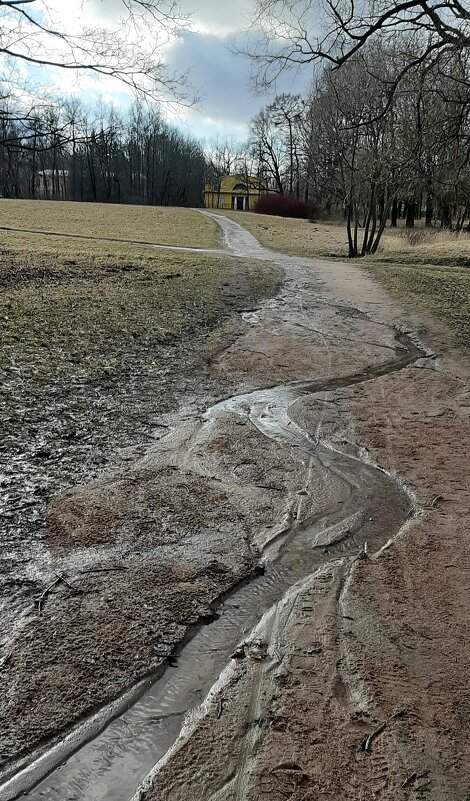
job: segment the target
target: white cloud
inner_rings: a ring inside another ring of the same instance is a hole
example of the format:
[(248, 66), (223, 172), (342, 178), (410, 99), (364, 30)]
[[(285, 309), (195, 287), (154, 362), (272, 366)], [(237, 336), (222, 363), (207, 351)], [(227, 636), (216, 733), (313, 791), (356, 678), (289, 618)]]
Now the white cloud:
[(199, 111), (192, 110), (184, 114), (183, 121), (192, 128), (197, 135), (212, 136), (225, 132), (238, 138), (246, 138), (251, 118), (269, 101), (275, 92), (301, 92), (306, 88), (310, 80), (310, 73), (307, 69), (301, 74), (288, 74), (282, 76), (270, 94), (261, 96), (253, 92), (250, 82), (251, 64), (248, 59), (234, 53), (231, 47), (234, 42), (234, 36), (223, 37), (202, 32), (190, 32), (182, 39), (172, 44), (167, 51), (167, 59), (170, 67), (190, 70), (190, 79), (194, 86), (201, 89), (202, 97)]
[(195, 29), (200, 32), (210, 33), (215, 35), (224, 36), (249, 25), (250, 17), (250, 10), (253, 6), (253, 0), (236, 0), (232, 2), (228, 0), (182, 0), (181, 4), (184, 11), (188, 12), (193, 14)]
[[(188, 70), (191, 83), (202, 96), (200, 109), (175, 109), (170, 106), (165, 108), (166, 116), (184, 130), (206, 138), (225, 133), (243, 140), (247, 136), (250, 120), (271, 98), (272, 94), (261, 97), (254, 94), (250, 86), (250, 61), (234, 54), (230, 47), (247, 24), (254, 0), (240, 0), (233, 2), (226, 0), (180, 0), (183, 12), (193, 12), (193, 25), (182, 37), (166, 43), (161, 50), (171, 72), (180, 74)], [(127, 108), (131, 100), (131, 93), (122, 83), (111, 77), (68, 70), (35, 68), (30, 71), (35, 82), (41, 81), (57, 95), (80, 95), (85, 103), (93, 104), (100, 99), (115, 100), (115, 104)], [(121, 0), (44, 0), (44, 8), (48, 10), (51, 21), (66, 30), (78, 33), (85, 27), (115, 26), (125, 8)], [(307, 69), (302, 76), (290, 74), (281, 77), (276, 90), (299, 92), (306, 87), (310, 77)], [(155, 42), (155, 37), (147, 26), (147, 36), (142, 39), (145, 46)], [(244, 34), (251, 41), (256, 37), (256, 31)]]
[[(193, 23), (191, 29), (212, 33), (218, 35), (225, 35), (248, 25), (250, 17), (250, 10), (253, 6), (253, 0), (193, 0), (178, 0), (183, 15), (191, 15)], [(83, 7), (85, 13), (90, 13), (104, 22), (116, 21), (125, 11), (122, 0), (86, 0)], [(53, 0), (57, 3), (61, 0)]]

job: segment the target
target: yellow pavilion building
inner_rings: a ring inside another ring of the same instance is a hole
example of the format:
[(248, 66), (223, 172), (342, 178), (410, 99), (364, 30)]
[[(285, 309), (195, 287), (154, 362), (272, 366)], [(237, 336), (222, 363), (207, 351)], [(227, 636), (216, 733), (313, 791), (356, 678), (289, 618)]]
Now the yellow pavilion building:
[(206, 185), (204, 193), (204, 207), (210, 209), (223, 209), (244, 211), (253, 209), (256, 202), (261, 194), (265, 194), (267, 190), (260, 190), (258, 179), (245, 176), (237, 175), (223, 177), (217, 186)]

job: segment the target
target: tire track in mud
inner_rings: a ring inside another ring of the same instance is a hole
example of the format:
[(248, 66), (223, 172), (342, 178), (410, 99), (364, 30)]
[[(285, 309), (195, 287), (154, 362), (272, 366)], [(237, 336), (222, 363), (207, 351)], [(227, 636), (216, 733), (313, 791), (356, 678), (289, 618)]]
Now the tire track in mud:
[[(22, 793), (31, 800), (56, 801), (75, 798), (84, 801), (127, 801), (150, 769), (171, 750), (180, 735), (187, 714), (207, 696), (241, 640), (248, 639), (243, 647), (248, 653), (251, 634), (269, 607), (276, 609), (293, 588), (325, 565), (351, 562), (368, 542), (369, 551), (376, 552), (397, 533), (412, 510), (412, 502), (403, 488), (385, 472), (363, 460), (358, 453), (343, 453), (320, 441), (321, 425), (309, 433), (293, 420), (290, 414), (303, 399), (368, 381), (402, 369), (424, 355), (408, 336), (397, 332), (396, 358), (335, 378), (290, 382), (228, 398), (209, 409), (191, 439), (196, 451), (208, 443), (212, 424), (225, 416), (239, 416), (282, 449), (286, 458), (300, 465), (302, 481), (287, 500), (285, 519), (267, 531), (257, 545), (263, 557), (266, 572), (242, 587), (234, 590), (221, 606), (217, 620), (199, 630), (181, 651), (176, 666), (168, 668), (162, 676), (136, 700), (129, 698), (130, 708), (124, 713), (115, 707), (103, 711), (97, 726), (86, 724), (75, 731), (76, 737), (0, 787), (0, 796), (7, 801)], [(234, 222), (213, 215), (222, 228), (231, 255), (278, 261), (279, 255), (268, 252)], [(229, 781), (239, 801), (244, 798), (252, 741), (243, 742), (239, 765)], [(253, 722), (250, 710), (256, 708), (256, 692), (247, 711), (247, 729)], [(258, 691), (260, 691), (264, 666), (260, 663)], [(260, 324), (256, 314), (251, 325)], [(309, 316), (300, 303), (303, 317)]]

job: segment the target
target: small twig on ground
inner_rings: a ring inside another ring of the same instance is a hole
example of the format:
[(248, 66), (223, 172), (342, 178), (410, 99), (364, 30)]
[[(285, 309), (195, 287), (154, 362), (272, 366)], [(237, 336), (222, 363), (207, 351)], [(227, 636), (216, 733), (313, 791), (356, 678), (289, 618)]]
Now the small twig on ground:
[(79, 572), (82, 574), (97, 572), (110, 572), (125, 571), (129, 569), (128, 567), (124, 566), (117, 566), (113, 567), (100, 567), (84, 569)]
[(405, 788), (413, 782), (414, 782), (417, 777), (417, 772), (413, 772), (409, 777), (402, 782), (402, 788)]
[(391, 717), (389, 721), (386, 721), (382, 724), (367, 737), (361, 744), (361, 749), (367, 753), (370, 753), (373, 741), (379, 736), (392, 721), (401, 718), (405, 714), (405, 710), (400, 710)]
[(81, 588), (77, 587), (61, 574), (55, 571), (54, 572), (60, 581), (61, 581), (72, 590), (77, 593), (83, 594), (86, 591)]
[(387, 726), (387, 722), (385, 722), (370, 734), (363, 742), (361, 747), (366, 753), (370, 753), (372, 744), (375, 738), (381, 734)]
[(223, 703), (222, 699), (219, 699), (218, 704), (217, 715), (217, 719), (220, 719), (222, 715), (223, 709)]
[(356, 558), (356, 560), (361, 560), (368, 559), (368, 543), (366, 542), (365, 541), (361, 550)]
[(417, 791), (418, 791), (430, 785), (431, 783), (431, 779), (429, 779), (424, 782), (420, 784), (415, 785), (414, 789)]
[(57, 578), (46, 587), (40, 596), (37, 597), (34, 601), (35, 605), (37, 606), (38, 612), (41, 616), (43, 606), (49, 594), (55, 586), (56, 586), (61, 582), (67, 586), (75, 593), (83, 594), (86, 591), (77, 587), (68, 581), (63, 575), (53, 571)]
[(50, 592), (61, 580), (60, 578), (56, 578), (51, 584), (47, 586), (43, 592), (39, 597), (35, 599), (34, 603), (36, 604), (39, 614), (42, 614), (42, 606)]

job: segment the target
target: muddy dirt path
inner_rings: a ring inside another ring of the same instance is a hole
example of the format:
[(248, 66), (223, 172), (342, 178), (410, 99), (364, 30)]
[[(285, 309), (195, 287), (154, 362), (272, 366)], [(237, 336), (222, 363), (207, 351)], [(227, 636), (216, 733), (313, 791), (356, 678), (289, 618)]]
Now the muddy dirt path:
[[(287, 274), (281, 295), (245, 317), (245, 333), (213, 362), (213, 374), (238, 379), (240, 392), (200, 413), (186, 408), (172, 420), (170, 432), (131, 469), (136, 477), (151, 473), (155, 480), (170, 468), (169, 489), (182, 494), (182, 482), (190, 505), (196, 481), (218, 494), (204, 492), (199, 499), (208, 515), (228, 497), (239, 516), (238, 531), (208, 547), (197, 533), (184, 544), (203, 561), (216, 554), (218, 563), (228, 565), (242, 539), (251, 554), (261, 556), (265, 571), (229, 594), (213, 622), (201, 628), (182, 650), (176, 663), (151, 685), (141, 686), (118, 707), (107, 708), (2, 787), (2, 798), (12, 798), (36, 784), (26, 797), (33, 799), (129, 799), (148, 771), (156, 764), (134, 798), (191, 799), (311, 798), (464, 799), (455, 778), (460, 762), (445, 766), (445, 736), (455, 744), (448, 678), (447, 722), (422, 724), (417, 674), (435, 669), (430, 659), (421, 659), (422, 639), (433, 642), (432, 619), (428, 616), (424, 635), (416, 634), (416, 622), (403, 627), (397, 611), (374, 614), (367, 607), (376, 591), (384, 609), (395, 600), (402, 616), (417, 614), (399, 581), (393, 591), (384, 564), (422, 520), (422, 505), (438, 505), (435, 475), (425, 488), (403, 459), (396, 461), (401, 431), (393, 424), (384, 443), (373, 443), (379, 414), (398, 414), (400, 381), (414, 388), (404, 407), (414, 424), (424, 411), (439, 421), (447, 389), (463, 420), (467, 406), (462, 376), (443, 372), (430, 350), (421, 346), (405, 315), (356, 267), (283, 257), (265, 250), (233, 221), (218, 217), (227, 247), (234, 255), (281, 263)], [(411, 684), (401, 654), (412, 651), (415, 675)], [(373, 684), (382, 673), (389, 698)], [(450, 465), (454, 488), (463, 475)], [(39, 778), (59, 763), (64, 763), (38, 785)], [(90, 739), (113, 715), (115, 719), (97, 736)], [(454, 448), (451, 428), (447, 430), (447, 445)], [(367, 666), (368, 651), (373, 657), (375, 672)], [(413, 572), (424, 569), (417, 559)]]

